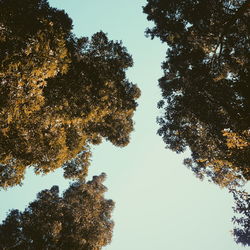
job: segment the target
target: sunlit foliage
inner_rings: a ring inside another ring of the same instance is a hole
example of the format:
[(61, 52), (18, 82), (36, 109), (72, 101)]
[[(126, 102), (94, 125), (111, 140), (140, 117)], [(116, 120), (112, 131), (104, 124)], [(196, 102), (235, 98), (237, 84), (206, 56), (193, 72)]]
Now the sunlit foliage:
[(90, 181), (86, 183), (82, 182), (74, 182), (60, 197), (58, 186), (54, 186), (49, 190), (44, 190), (38, 193), (36, 200), (30, 203), (24, 212), (17, 210), (12, 210), (0, 226), (0, 249), (40, 250), (49, 249), (54, 249), (77, 250), (81, 249), (88, 250), (99, 250), (104, 246), (110, 243), (112, 235), (113, 225), (111, 218), (111, 214), (114, 206), (114, 201), (103, 198), (107, 188), (102, 184), (105, 178), (105, 174), (101, 174), (100, 176), (96, 176)]
[[(0, 142), (0, 186), (6, 187), (22, 183), (27, 166), (33, 167), (36, 173), (47, 173), (61, 166), (65, 169), (65, 177), (72, 178), (82, 178), (86, 175), (91, 153), (91, 144), (99, 144), (103, 137), (118, 146), (125, 146), (129, 141), (129, 135), (133, 128), (132, 117), (137, 105), (135, 101), (140, 95), (140, 90), (126, 79), (125, 70), (133, 64), (132, 59), (120, 42), (108, 40), (106, 34), (99, 32), (93, 35), (91, 39), (85, 38), (76, 38), (72, 33), (72, 20), (62, 11), (50, 7), (46, 0), (0, 0)], [(82, 164), (74, 164), (80, 157)]]
[(165, 142), (167, 147), (179, 153), (189, 148), (192, 154), (191, 158), (185, 160), (186, 165), (191, 168), (198, 177), (202, 178), (206, 176), (212, 181), (221, 186), (231, 187), (240, 185), (250, 178), (250, 79), (249, 75), (250, 69), (250, 36), (249, 32), (250, 14), (250, 6), (249, 1), (238, 0), (222, 1), (200, 0), (196, 1), (186, 0), (148, 0), (144, 10), (149, 20), (156, 24), (146, 32), (151, 38), (158, 37), (169, 46), (166, 56), (166, 60), (162, 65), (165, 74), (159, 81), (163, 99), (157, 104), (163, 113), (158, 120), (160, 127), (158, 132)]

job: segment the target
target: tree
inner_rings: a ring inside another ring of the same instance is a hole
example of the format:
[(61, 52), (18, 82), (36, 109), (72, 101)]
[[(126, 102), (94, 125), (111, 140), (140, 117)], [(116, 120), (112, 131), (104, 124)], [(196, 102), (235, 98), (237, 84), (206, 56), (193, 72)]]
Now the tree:
[(154, 22), (155, 26), (146, 32), (151, 38), (158, 37), (169, 45), (166, 60), (162, 65), (165, 74), (159, 81), (163, 99), (158, 103), (158, 107), (164, 110), (164, 114), (158, 120), (160, 127), (158, 134), (162, 137), (168, 148), (178, 153), (183, 152), (188, 147), (192, 152), (191, 158), (185, 160), (185, 164), (192, 169), (199, 178), (206, 176), (215, 183), (221, 186), (230, 187), (240, 185), (250, 178), (250, 111), (250, 38), (249, 29), (250, 17), (249, 13), (250, 7), (249, 1), (236, 0), (224, 1), (199, 0), (195, 1), (173, 0), (148, 0), (144, 10), (149, 20)]
[(110, 243), (112, 235), (112, 231), (114, 223), (111, 219), (111, 213), (114, 206), (114, 201), (103, 198), (107, 188), (102, 184), (105, 178), (105, 174), (101, 174), (100, 176), (96, 176), (89, 182), (80, 181), (73, 183), (60, 197), (58, 186), (54, 186), (49, 190), (44, 190), (38, 193), (36, 200), (30, 203), (23, 213), (18, 210), (12, 210), (0, 226), (0, 249), (35, 249), (40, 250), (49, 249), (69, 249), (76, 250), (80, 249), (89, 250), (99, 250), (104, 246)]
[[(129, 135), (133, 128), (132, 117), (137, 105), (135, 101), (140, 95), (139, 89), (126, 79), (125, 69), (132, 66), (133, 62), (125, 47), (119, 41), (109, 41), (105, 33), (99, 32), (93, 35), (91, 39), (84, 37), (78, 38), (71, 32), (72, 26), (72, 20), (63, 11), (51, 8), (46, 0), (0, 0), (0, 47), (1, 51), (0, 84), (0, 187), (13, 186), (22, 183), (26, 167), (33, 167), (37, 174), (41, 173), (45, 174), (62, 166), (65, 170), (65, 178), (85, 178), (91, 154), (91, 144), (99, 144), (103, 138), (118, 146), (125, 146), (129, 141)], [(73, 164), (80, 160), (83, 164)]]
[(241, 244), (245, 246), (250, 246), (250, 195), (244, 191), (240, 191), (232, 190), (231, 191), (233, 194), (235, 202), (234, 212), (242, 216), (238, 217), (234, 216), (232, 220), (233, 220), (234, 224), (238, 226), (237, 228), (234, 228), (233, 233), (236, 242)]

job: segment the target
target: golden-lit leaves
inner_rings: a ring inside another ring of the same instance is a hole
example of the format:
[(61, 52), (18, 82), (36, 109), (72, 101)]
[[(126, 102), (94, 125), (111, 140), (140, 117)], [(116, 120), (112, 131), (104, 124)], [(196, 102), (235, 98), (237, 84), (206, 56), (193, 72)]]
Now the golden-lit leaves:
[[(65, 178), (82, 178), (86, 175), (89, 164), (91, 153), (89, 148), (91, 144), (98, 144), (104, 138), (119, 146), (125, 146), (129, 141), (129, 135), (133, 128), (132, 116), (137, 105), (135, 99), (139, 97), (140, 90), (126, 79), (125, 70), (132, 65), (132, 59), (120, 42), (109, 41), (103, 32), (96, 33), (90, 40), (85, 38), (77, 39), (64, 27), (64, 23), (58, 22), (57, 17), (52, 22), (54, 9), (52, 13), (39, 18), (39, 25), (31, 32), (26, 25), (19, 28), (25, 30), (21, 34), (17, 31), (6, 37), (0, 45), (4, 47), (3, 59), (0, 65), (0, 121), (0, 164), (12, 164), (13, 168), (17, 166), (33, 167), (36, 174), (46, 174), (62, 166), (65, 171)], [(24, 171), (12, 172), (7, 168), (2, 180), (5, 186), (20, 184), (23, 178)], [(79, 160), (83, 161), (80, 167), (76, 167)], [(6, 29), (16, 29), (6, 24)], [(68, 17), (63, 13), (68, 23)]]
[[(210, 162), (206, 162), (206, 167), (210, 167), (214, 174), (213, 179), (213, 181), (217, 184), (222, 187), (232, 187), (237, 186), (240, 182), (242, 177), (240, 171), (239, 167), (233, 165), (233, 163), (226, 160), (218, 160), (218, 159)], [(238, 182), (235, 181), (239, 180), (238, 181)]]
[[(226, 187), (233, 188), (240, 186), (245, 183), (249, 175), (249, 168), (244, 166), (240, 160), (244, 157), (243, 162), (248, 160), (243, 156), (245, 155), (239, 157), (240, 153), (244, 151), (248, 152), (250, 144), (249, 141), (249, 130), (245, 130), (240, 133), (235, 133), (228, 129), (224, 129), (222, 132), (223, 136), (226, 137), (225, 145), (227, 149), (224, 154), (225, 159), (221, 159), (215, 157), (212, 159), (204, 158), (200, 158), (195, 161), (199, 164), (197, 168), (201, 167), (199, 174), (203, 176), (207, 175), (217, 184), (222, 187)], [(216, 153), (216, 151), (213, 152)]]
[(246, 130), (241, 133), (243, 135), (239, 135), (239, 133), (231, 132), (233, 131), (223, 130), (223, 136), (225, 136), (227, 141), (227, 143), (226, 143), (228, 148), (231, 149), (233, 148), (242, 149), (246, 147), (250, 147), (250, 130)]

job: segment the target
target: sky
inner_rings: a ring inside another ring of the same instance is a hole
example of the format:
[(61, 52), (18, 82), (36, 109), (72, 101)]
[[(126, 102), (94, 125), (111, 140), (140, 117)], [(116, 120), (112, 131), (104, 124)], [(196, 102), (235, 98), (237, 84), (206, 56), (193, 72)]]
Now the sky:
[[(146, 37), (144, 33), (146, 28), (153, 25), (146, 20), (146, 15), (142, 13), (142, 7), (146, 4), (146, 0), (104, 0), (49, 0), (52, 6), (65, 10), (73, 20), (74, 32), (77, 36), (90, 36), (101, 30), (108, 34), (109, 39), (122, 41), (134, 59), (134, 66), (126, 72), (129, 80), (138, 85), (142, 92), (142, 96), (138, 101), (139, 105), (134, 117), (135, 129), (131, 136), (131, 141), (129, 145), (123, 148), (118, 148), (107, 142), (93, 148), (93, 155), (88, 178), (91, 179), (93, 175), (98, 175), (102, 172), (106, 173), (108, 177), (105, 183), (109, 190), (105, 196), (114, 200), (116, 205), (113, 215), (115, 225), (112, 243), (103, 249), (108, 250), (230, 250), (236, 250), (247, 249), (234, 242), (230, 232), (234, 228), (231, 222), (233, 201), (230, 194), (225, 190), (205, 181), (198, 180), (183, 164), (183, 159), (188, 156), (188, 152), (183, 155), (178, 155), (166, 149), (160, 137), (156, 134), (158, 127), (155, 119), (161, 113), (157, 108), (157, 103), (162, 97), (156, 80), (162, 76), (161, 63), (165, 57), (167, 46), (156, 39), (152, 40)], [(58, 170), (46, 176), (35, 176), (32, 171), (28, 171), (22, 187), (15, 187), (5, 191), (0, 189), (0, 221), (4, 219), (9, 209), (15, 208), (24, 209), (36, 196), (38, 192), (53, 185), (59, 185), (62, 191), (67, 187), (69, 182), (62, 177), (62, 171)]]

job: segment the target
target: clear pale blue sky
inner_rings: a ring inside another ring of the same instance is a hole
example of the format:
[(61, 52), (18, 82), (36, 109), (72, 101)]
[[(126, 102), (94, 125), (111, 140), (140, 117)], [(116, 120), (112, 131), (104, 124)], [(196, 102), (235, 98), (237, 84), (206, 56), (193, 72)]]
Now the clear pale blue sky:
[[(116, 148), (108, 142), (94, 148), (92, 163), (88, 177), (106, 172), (108, 176), (106, 184), (109, 189), (107, 196), (116, 202), (116, 207), (113, 215), (116, 225), (114, 231), (112, 244), (106, 247), (105, 250), (237, 250), (246, 249), (234, 243), (229, 231), (233, 228), (231, 221), (233, 200), (227, 192), (211, 184), (197, 180), (190, 171), (182, 165), (184, 155), (177, 155), (165, 149), (160, 137), (156, 135), (157, 126), (155, 119), (159, 112), (155, 106), (160, 97), (160, 91), (157, 85), (157, 80), (162, 74), (160, 66), (165, 57), (166, 45), (161, 44), (158, 40), (151, 40), (143, 35), (145, 30), (150, 24), (142, 12), (142, 6), (146, 4), (145, 0), (59, 0), (50, 0), (51, 5), (65, 10), (73, 20), (75, 33), (79, 36), (90, 36), (94, 33), (101, 30), (108, 33), (109, 39), (122, 40), (134, 59), (134, 67), (128, 71), (128, 76), (131, 81), (138, 84), (142, 91), (138, 109), (134, 117), (135, 123), (135, 130), (131, 136), (131, 143), (125, 148)], [(37, 192), (45, 188), (49, 188), (53, 185), (60, 185), (62, 191), (69, 183), (64, 180), (60, 170), (43, 177), (33, 175), (31, 171), (27, 173), (23, 187), (16, 187), (6, 191), (0, 191), (1, 208), (0, 213), (0, 220), (4, 219), (8, 210), (12, 208), (22, 209), (35, 198)]]

